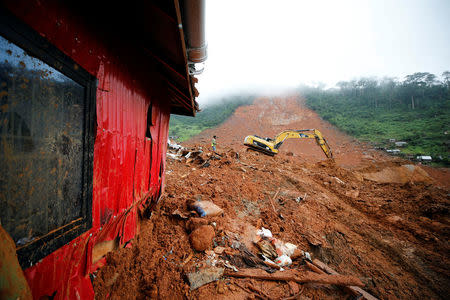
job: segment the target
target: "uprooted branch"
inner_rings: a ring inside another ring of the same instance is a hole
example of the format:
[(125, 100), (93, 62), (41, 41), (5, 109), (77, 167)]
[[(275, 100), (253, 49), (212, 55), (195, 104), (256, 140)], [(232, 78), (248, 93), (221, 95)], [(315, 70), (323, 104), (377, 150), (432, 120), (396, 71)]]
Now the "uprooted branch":
[[(346, 286), (345, 289), (348, 292), (358, 297), (361, 295), (363, 299), (372, 300), (378, 300), (378, 299), (367, 292), (356, 286)], [(334, 275), (338, 275), (338, 273), (327, 265), (319, 260), (314, 258), (313, 262), (313, 266), (320, 268), (322, 272), (326, 272), (326, 273)]]
[(277, 281), (294, 281), (298, 283), (306, 283), (308, 282), (326, 284), (330, 284), (342, 286), (358, 286), (363, 287), (364, 285), (361, 280), (353, 276), (345, 275), (339, 275), (319, 274), (311, 272), (299, 272), (294, 270), (278, 271), (271, 274), (259, 269), (242, 269), (238, 272), (225, 271), (224, 275), (226, 276), (244, 278), (250, 278), (266, 280)]

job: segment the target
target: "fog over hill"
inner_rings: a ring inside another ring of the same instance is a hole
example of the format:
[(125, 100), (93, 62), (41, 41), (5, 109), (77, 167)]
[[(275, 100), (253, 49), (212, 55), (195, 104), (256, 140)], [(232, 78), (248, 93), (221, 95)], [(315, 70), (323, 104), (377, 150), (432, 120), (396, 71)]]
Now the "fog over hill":
[(204, 73), (199, 76), (200, 106), (228, 95), (245, 93), (272, 94), (294, 89), (302, 83), (312, 85), (322, 82), (328, 87), (334, 87), (338, 81), (348, 81), (362, 77), (376, 76), (380, 78), (387, 76), (403, 80), (406, 75), (418, 72), (428, 72), (439, 75), (450, 68), (450, 3), (446, 0), (401, 0), (395, 1), (361, 0), (347, 0), (339, 1), (329, 0), (307, 1), (288, 0), (282, 1), (259, 0), (207, 1), (206, 6), (206, 39), (208, 43), (208, 57)]

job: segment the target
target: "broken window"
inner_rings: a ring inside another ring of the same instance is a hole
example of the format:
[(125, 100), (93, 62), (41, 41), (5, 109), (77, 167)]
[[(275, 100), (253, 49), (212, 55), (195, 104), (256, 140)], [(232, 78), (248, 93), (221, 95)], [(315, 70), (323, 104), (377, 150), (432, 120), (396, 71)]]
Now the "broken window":
[(2, 16), (0, 29), (0, 222), (16, 243), (17, 251), (22, 268), (26, 268), (68, 242), (91, 227), (93, 138), (96, 80), (68, 57), (54, 47), (33, 31), (13, 18)]

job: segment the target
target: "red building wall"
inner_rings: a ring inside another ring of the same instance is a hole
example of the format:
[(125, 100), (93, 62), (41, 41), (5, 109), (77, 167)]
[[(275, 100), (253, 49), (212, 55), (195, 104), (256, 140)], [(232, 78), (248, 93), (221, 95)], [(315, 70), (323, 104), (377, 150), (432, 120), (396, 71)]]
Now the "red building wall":
[[(35, 299), (56, 293), (56, 299), (86, 299), (93, 298), (93, 291), (88, 274), (96, 268), (92, 264), (92, 249), (98, 243), (119, 237), (122, 245), (134, 237), (138, 228), (137, 215), (138, 204), (144, 198), (156, 199), (164, 177), (164, 171), (160, 179), (160, 168), (164, 166), (170, 114), (170, 105), (159, 85), (147, 77), (145, 72), (134, 72), (124, 58), (112, 52), (99, 35), (93, 33), (87, 25), (79, 22), (80, 19), (56, 2), (31, 1), (21, 1), (22, 5), (15, 3), (8, 9), (99, 80), (96, 95), (97, 130), (94, 151), (94, 172), (92, 212), (93, 224), (91, 229), (43, 259), (38, 263), (24, 271)], [(147, 112), (149, 105), (152, 105), (153, 119), (151, 130), (152, 140), (146, 138)]]

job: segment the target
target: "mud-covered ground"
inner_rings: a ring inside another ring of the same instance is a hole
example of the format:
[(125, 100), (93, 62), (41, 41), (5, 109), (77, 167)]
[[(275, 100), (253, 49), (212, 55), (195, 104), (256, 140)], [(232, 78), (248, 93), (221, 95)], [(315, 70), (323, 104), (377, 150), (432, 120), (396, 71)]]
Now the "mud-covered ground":
[[(212, 201), (225, 210), (223, 216), (207, 218), (207, 222), (215, 225), (214, 244), (230, 249), (232, 242), (237, 240), (256, 254), (257, 250), (252, 242), (256, 228), (262, 226), (271, 230), (274, 236), (286, 242), (293, 243), (342, 274), (357, 276), (365, 285), (364, 289), (376, 297), (384, 299), (445, 299), (450, 292), (449, 249), (449, 170), (423, 167), (387, 156), (349, 138), (322, 120), (293, 96), (281, 99), (259, 99), (254, 105), (239, 108), (233, 116), (220, 127), (203, 133), (186, 145), (197, 149), (202, 146), (204, 159), (214, 155), (209, 150), (210, 135), (218, 135), (218, 153), (223, 157), (210, 160), (210, 166), (204, 168), (190, 160), (168, 160), (166, 168), (166, 189), (151, 218), (142, 220), (140, 233), (131, 246), (108, 254), (107, 265), (97, 272), (94, 284), (97, 299), (185, 298), (206, 299), (253, 299), (258, 298), (281, 299), (295, 296), (299, 299), (350, 298), (342, 289), (334, 286), (314, 284), (297, 284), (225, 277), (191, 291), (186, 275), (211, 265), (211, 253), (197, 252), (191, 246), (186, 226), (187, 220), (172, 214), (176, 210), (189, 217), (188, 201), (200, 199)], [(322, 131), (335, 153), (335, 162), (327, 160), (314, 141), (288, 140), (282, 147), (280, 153), (274, 157), (247, 150), (241, 145), (245, 135), (273, 136), (282, 129), (316, 128)], [(292, 268), (305, 271), (304, 261), (294, 261)]]

